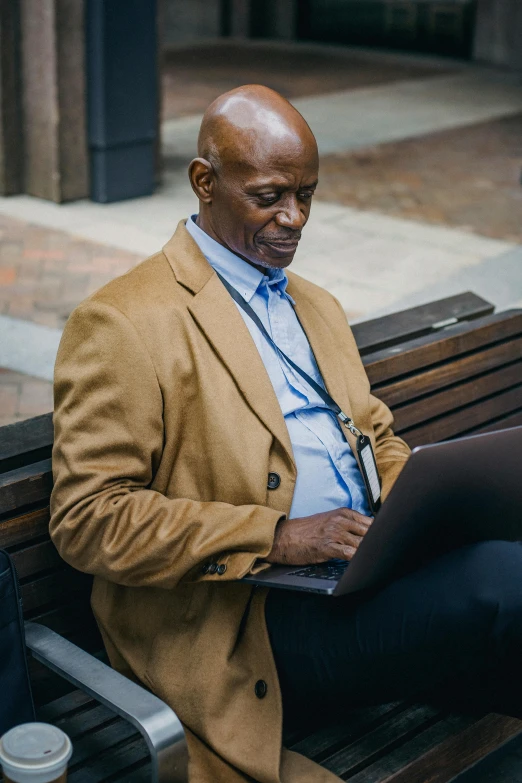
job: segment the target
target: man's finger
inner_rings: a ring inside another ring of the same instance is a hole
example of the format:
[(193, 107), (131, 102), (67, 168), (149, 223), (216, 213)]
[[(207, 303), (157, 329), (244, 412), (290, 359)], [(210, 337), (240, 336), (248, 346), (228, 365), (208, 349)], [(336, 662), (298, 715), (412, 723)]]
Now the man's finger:
[(358, 522), (364, 525), (368, 528), (370, 527), (373, 521), (373, 517), (369, 517), (359, 513), (360, 512), (353, 511), (353, 518)]
[(368, 517), (352, 509), (348, 508), (343, 508), (339, 510), (344, 518), (353, 520), (362, 524), (367, 528), (369, 528), (373, 521), (373, 517)]
[(356, 552), (355, 548), (348, 546), (343, 546), (345, 547), (340, 547), (338, 553), (336, 553), (335, 557), (349, 561), (352, 559)]
[(361, 542), (363, 537), (352, 533), (346, 530), (341, 531), (337, 539), (337, 543), (342, 546), (349, 546), (355, 549), (357, 549)]
[(367, 533), (369, 526), (361, 522), (350, 517), (339, 516), (334, 520), (336, 526), (339, 530), (351, 532), (362, 537)]
[(358, 536), (363, 537), (367, 532), (370, 527), (363, 524), (358, 521), (353, 520), (349, 520), (344, 523), (348, 531)]

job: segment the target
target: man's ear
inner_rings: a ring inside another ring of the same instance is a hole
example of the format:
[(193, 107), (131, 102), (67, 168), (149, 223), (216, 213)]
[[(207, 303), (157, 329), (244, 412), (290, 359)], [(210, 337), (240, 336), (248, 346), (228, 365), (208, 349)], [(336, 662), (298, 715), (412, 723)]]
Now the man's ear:
[(211, 163), (203, 158), (198, 157), (192, 160), (189, 166), (188, 171), (190, 182), (193, 190), (199, 200), (207, 204), (211, 204), (214, 178), (214, 172)]

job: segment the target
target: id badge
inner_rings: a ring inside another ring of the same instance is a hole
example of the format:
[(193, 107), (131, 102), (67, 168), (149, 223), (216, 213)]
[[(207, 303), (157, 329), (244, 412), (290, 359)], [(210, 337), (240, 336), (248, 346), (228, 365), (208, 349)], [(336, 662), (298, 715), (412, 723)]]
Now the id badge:
[(362, 434), (357, 436), (356, 447), (358, 457), (361, 471), (365, 485), (371, 510), (374, 514), (378, 511), (381, 505), (381, 485), (374, 454), (370, 438)]

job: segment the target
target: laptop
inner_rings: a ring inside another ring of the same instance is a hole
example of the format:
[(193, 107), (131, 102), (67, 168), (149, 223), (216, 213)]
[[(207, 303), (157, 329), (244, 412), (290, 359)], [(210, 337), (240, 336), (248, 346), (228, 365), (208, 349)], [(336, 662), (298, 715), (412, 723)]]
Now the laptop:
[(522, 540), (522, 425), (510, 429), (485, 433), (415, 448), (351, 561), (334, 561), (308, 566), (286, 566), (272, 565), (260, 574), (246, 576), (243, 581), (267, 587), (298, 590), (335, 596), (376, 588), (420, 567), (431, 559), (464, 545), (486, 540)]

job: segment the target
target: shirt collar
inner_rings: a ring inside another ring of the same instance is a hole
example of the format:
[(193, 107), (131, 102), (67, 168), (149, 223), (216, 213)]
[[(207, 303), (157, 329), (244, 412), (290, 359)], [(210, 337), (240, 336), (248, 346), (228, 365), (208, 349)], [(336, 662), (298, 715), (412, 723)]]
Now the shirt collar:
[(249, 302), (257, 291), (260, 285), (264, 282), (268, 284), (272, 290), (278, 289), (293, 303), (293, 299), (285, 292), (288, 284), (288, 279), (284, 269), (266, 269), (264, 274), (212, 238), (195, 223), (197, 215), (193, 215), (186, 221), (186, 228), (211, 266), (220, 274)]

